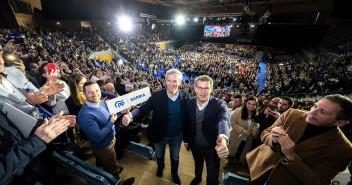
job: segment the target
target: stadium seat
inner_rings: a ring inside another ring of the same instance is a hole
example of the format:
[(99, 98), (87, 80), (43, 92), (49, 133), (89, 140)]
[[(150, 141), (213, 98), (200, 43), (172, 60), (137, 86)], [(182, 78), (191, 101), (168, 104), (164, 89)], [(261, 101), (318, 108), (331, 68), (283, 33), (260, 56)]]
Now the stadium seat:
[(61, 155), (55, 151), (54, 150), (53, 155), (55, 160), (63, 167), (76, 175), (85, 179), (87, 183), (95, 185), (122, 185), (122, 180), (117, 180), (110, 174), (101, 169), (91, 165), (87, 165), (85, 162), (71, 154), (67, 152), (66, 151), (64, 155)]
[(128, 147), (127, 145), (126, 150), (141, 156), (147, 158), (151, 160), (156, 160), (156, 156), (155, 152), (151, 147), (140, 143), (135, 143), (137, 142), (130, 141)]
[(101, 169), (94, 165), (89, 165), (87, 164), (83, 161), (70, 153), (66, 152), (65, 154), (67, 158), (75, 162), (91, 172), (92, 172), (104, 177), (110, 184), (118, 184), (118, 182), (114, 176), (107, 172)]
[(250, 182), (248, 178), (242, 177), (229, 172), (225, 174), (223, 172), (222, 177), (222, 183), (220, 184), (225, 185), (248, 185)]

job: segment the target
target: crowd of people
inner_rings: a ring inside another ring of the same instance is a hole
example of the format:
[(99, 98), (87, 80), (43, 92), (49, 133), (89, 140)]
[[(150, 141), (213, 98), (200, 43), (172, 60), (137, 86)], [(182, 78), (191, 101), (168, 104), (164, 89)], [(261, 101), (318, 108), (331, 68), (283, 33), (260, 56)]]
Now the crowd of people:
[(340, 62), (344, 60), (335, 60), (335, 62), (325, 60), (321, 57), (317, 56), (311, 59), (300, 57), (277, 64), (270, 63), (267, 65), (266, 86), (266, 90), (275, 95), (288, 94), (296, 95), (298, 97), (307, 94), (311, 95), (322, 94), (328, 94), (331, 92), (335, 92), (346, 93), (351, 91), (351, 83), (352, 77), (351, 73), (348, 69), (348, 63)]
[[(49, 143), (62, 133), (67, 133), (70, 140), (65, 142), (79, 143), (81, 136), (89, 141), (94, 155), (104, 168), (118, 180), (123, 169), (118, 163), (122, 145), (120, 131), (114, 128), (119, 126), (117, 117), (123, 114), (121, 121), (124, 127), (136, 128), (132, 122), (137, 123), (151, 115), (146, 135), (156, 151), (158, 168), (157, 176), (162, 177), (165, 165), (164, 160), (166, 143), (170, 146), (171, 174), (175, 183), (180, 184), (181, 180), (178, 174), (179, 153), (182, 139), (187, 150), (191, 150), (195, 163), (195, 177), (190, 184), (195, 185), (201, 183), (204, 159), (207, 166), (207, 184), (218, 184), (218, 180), (221, 158), (229, 158), (224, 168), (236, 172), (249, 171), (254, 184), (274, 184), (286, 177), (292, 180), (292, 184), (300, 182), (304, 184), (325, 184), (346, 167), (352, 158), (347, 152), (334, 159), (337, 154), (333, 148), (325, 147), (308, 152), (303, 149), (322, 144), (313, 137), (319, 137), (322, 141), (332, 135), (336, 139), (329, 144), (339, 147), (337, 151), (352, 151), (352, 146), (338, 127), (348, 123), (352, 104), (350, 99), (340, 95), (332, 95), (324, 98), (315, 103), (307, 101), (305, 105), (298, 106), (298, 100), (283, 95), (317, 94), (324, 95), (334, 92), (351, 92), (351, 73), (346, 72), (348, 64), (345, 58), (337, 59), (332, 62), (324, 60), (318, 56), (312, 59), (300, 57), (275, 63), (268, 63), (266, 70), (266, 85), (259, 95), (256, 79), (259, 71), (259, 61), (255, 59), (256, 47), (231, 44), (194, 43), (193, 46), (172, 50), (164, 50), (156, 46), (155, 42), (163, 40), (164, 35), (143, 30), (131, 35), (124, 35), (115, 32), (110, 28), (97, 29), (83, 28), (57, 30), (53, 28), (21, 28), (14, 30), (0, 30), (0, 101), (0, 110), (8, 104), (35, 118), (38, 122), (28, 137), (24, 137), (3, 111), (1, 114), (0, 141), (1, 175), (0, 184), (34, 184), (38, 182), (49, 184), (58, 183), (50, 153), (57, 149)], [(149, 86), (153, 95), (139, 107), (135, 107), (116, 114), (109, 112), (105, 101), (131, 92)], [(94, 60), (88, 57), (95, 51), (105, 50), (110, 47), (117, 51), (127, 60), (123, 63)], [(275, 61), (281, 58), (275, 54), (276, 49), (266, 49), (264, 54)], [(313, 155), (326, 150), (331, 151), (317, 160), (309, 160)], [(293, 129), (293, 120), (300, 117), (300, 131)], [(131, 177), (123, 181), (124, 185), (133, 184), (135, 179)], [(273, 172), (283, 174), (281, 178), (270, 176)], [(306, 174), (299, 173), (296, 168), (303, 168)], [(43, 182), (43, 175), (50, 177)], [(21, 37), (12, 38), (19, 33)], [(27, 165), (40, 170), (33, 170)], [(305, 174), (314, 178), (310, 180)], [(100, 35), (105, 41), (99, 40)]]

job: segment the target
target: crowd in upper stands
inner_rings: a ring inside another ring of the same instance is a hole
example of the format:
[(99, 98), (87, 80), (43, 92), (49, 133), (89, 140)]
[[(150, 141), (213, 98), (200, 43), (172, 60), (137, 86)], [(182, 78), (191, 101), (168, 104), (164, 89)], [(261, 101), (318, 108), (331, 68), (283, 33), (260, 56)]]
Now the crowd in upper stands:
[[(68, 94), (58, 97), (64, 102), (71, 96), (73, 103), (65, 106), (82, 106), (82, 99), (79, 95), (83, 84), (79, 84), (84, 78), (88, 81), (97, 81), (102, 91), (113, 97), (120, 96), (136, 90), (142, 87), (149, 86), (152, 91), (161, 89), (165, 87), (165, 79), (164, 72), (172, 68), (177, 68), (184, 73), (185, 80), (180, 86), (194, 96), (194, 78), (204, 74), (210, 76), (214, 81), (214, 90), (213, 95), (226, 101), (232, 110), (236, 95), (240, 95), (245, 99), (251, 96), (257, 96), (259, 105), (257, 109), (262, 109), (269, 105), (272, 98), (288, 94), (294, 97), (300, 98), (304, 95), (323, 95), (335, 92), (348, 94), (352, 92), (352, 73), (349, 69), (350, 53), (329, 61), (317, 55), (313, 58), (309, 58), (297, 56), (289, 60), (284, 60), (280, 49), (274, 48), (265, 48), (263, 60), (267, 61), (265, 85), (265, 89), (258, 89), (257, 76), (260, 69), (259, 60), (255, 59), (257, 47), (231, 44), (193, 43), (176, 50), (164, 50), (156, 46), (155, 42), (164, 41), (167, 37), (161, 33), (153, 33), (144, 29), (134, 34), (126, 35), (116, 32), (111, 28), (92, 29), (88, 28), (61, 29), (47, 28), (21, 28), (13, 30), (0, 29), (0, 43), (3, 48), (19, 57), (20, 65), (13, 65), (9, 59), (5, 58), (5, 66), (18, 68), (26, 75), (27, 79), (39, 89), (44, 86), (47, 80), (54, 78), (65, 85), (68, 90)], [(90, 59), (92, 52), (110, 49), (110, 47), (118, 52), (124, 59), (124, 64), (118, 64), (114, 58), (112, 62)], [(309, 110), (314, 101), (295, 99), (294, 108)], [(21, 33), (23, 42), (18, 45), (10, 38), (12, 34)], [(57, 71), (54, 77), (49, 75), (48, 63), (54, 63)], [(56, 115), (59, 111), (51, 107), (43, 106)], [(69, 111), (65, 114), (75, 114)], [(81, 98), (81, 103), (76, 102)], [(73, 108), (67, 107), (68, 111)], [(78, 72), (81, 76), (77, 77)]]
[[(102, 70), (103, 75), (108, 74), (108, 82), (114, 83), (116, 88), (116, 77), (121, 78), (124, 84), (133, 84), (133, 88), (137, 87), (140, 82), (145, 81), (150, 84), (152, 89), (159, 89), (163, 87), (163, 73), (157, 77), (160, 70), (165, 71), (174, 67), (185, 73), (186, 79), (183, 87), (191, 92), (194, 77), (204, 74), (211, 76), (214, 80), (214, 94), (224, 94), (228, 93), (232, 96), (236, 94), (249, 95), (256, 95), (258, 90), (263, 94), (271, 96), (289, 94), (294, 97), (301, 97), (305, 95), (327, 94), (331, 92), (343, 92), (347, 93), (351, 91), (351, 73), (348, 72), (349, 56), (345, 55), (332, 61), (328, 61), (317, 55), (315, 58), (295, 57), (290, 60), (284, 60), (282, 49), (264, 47), (263, 61), (268, 61), (266, 71), (266, 83), (264, 89), (259, 89), (256, 80), (259, 67), (259, 61), (255, 59), (256, 47), (230, 44), (194, 43), (186, 45), (176, 50), (164, 50), (156, 46), (154, 42), (161, 41), (167, 37), (162, 33), (156, 33), (143, 27), (139, 32), (125, 35), (115, 31), (113, 26), (100, 29), (81, 28), (57, 30), (53, 28), (38, 28), (34, 29), (21, 27), (17, 30), (1, 30), (2, 44), (6, 44), (10, 39), (11, 34), (20, 33), (25, 39), (25, 43), (18, 48), (18, 53), (30, 75), (37, 81), (37, 86), (42, 85), (39, 67), (44, 61), (60, 63), (63, 68), (61, 78), (67, 82), (68, 75), (73, 72), (82, 72), (89, 80), (97, 68)], [(98, 61), (89, 59), (90, 54), (95, 51), (108, 49), (110, 46), (129, 62), (119, 66), (114, 62)], [(100, 40), (99, 36), (105, 40)]]
[(349, 63), (343, 63), (338, 60), (334, 62), (328, 61), (318, 56), (312, 59), (301, 57), (285, 61), (279, 64), (268, 64), (267, 69), (266, 84), (267, 90), (276, 95), (287, 94), (292, 94), (296, 95), (303, 94), (326, 94), (332, 92), (336, 92), (351, 91), (351, 83), (352, 77), (351, 72), (347, 68)]

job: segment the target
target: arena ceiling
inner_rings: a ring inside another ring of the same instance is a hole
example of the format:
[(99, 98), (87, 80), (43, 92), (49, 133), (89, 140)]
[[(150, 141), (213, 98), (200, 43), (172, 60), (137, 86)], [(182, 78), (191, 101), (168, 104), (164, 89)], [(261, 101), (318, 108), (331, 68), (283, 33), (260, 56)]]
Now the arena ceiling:
[(232, 13), (243, 13), (245, 4), (249, 6), (250, 11), (260, 16), (264, 14), (268, 9), (271, 9), (273, 14), (288, 13), (292, 13), (328, 11), (332, 11), (334, 7), (334, 2), (339, 0), (140, 0), (138, 1), (154, 4), (172, 7), (178, 10), (187, 12), (189, 15), (204, 14)]
[(271, 4), (284, 3), (303, 2), (308, 1), (312, 1), (310, 0), (246, 0), (235, 0), (140, 0), (140, 1), (154, 4), (158, 4), (167, 6), (178, 7), (188, 8), (205, 9), (213, 7), (232, 6), (239, 6), (243, 5), (247, 3), (251, 4), (256, 4), (263, 5), (273, 3)]
[[(120, 12), (134, 12), (135, 17), (141, 13), (155, 16), (159, 19), (165, 19), (172, 20), (176, 12), (180, 12), (185, 14), (189, 17), (213, 17), (235, 17), (231, 14), (241, 15), (244, 11), (246, 5), (248, 5), (249, 15), (255, 15), (259, 19), (269, 10), (271, 10), (271, 16), (279, 20), (276, 22), (287, 23), (301, 23), (305, 24), (312, 23), (326, 24), (326, 17), (330, 17), (349, 12), (342, 9), (337, 11), (337, 7), (349, 9), (349, 6), (345, 6), (341, 3), (337, 6), (338, 2), (345, 2), (350, 0), (104, 0), (104, 2), (93, 0), (41, 0), (43, 8), (43, 14), (46, 19), (68, 19), (108, 20)], [(321, 21), (314, 21), (319, 13)]]

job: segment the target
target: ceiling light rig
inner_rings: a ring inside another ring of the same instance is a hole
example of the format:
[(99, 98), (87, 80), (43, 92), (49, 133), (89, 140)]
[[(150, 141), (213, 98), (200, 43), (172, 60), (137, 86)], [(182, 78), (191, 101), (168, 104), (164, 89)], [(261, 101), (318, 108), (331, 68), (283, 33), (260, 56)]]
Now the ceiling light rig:
[(270, 23), (271, 16), (272, 14), (273, 4), (270, 4), (268, 9), (259, 20), (259, 24), (263, 24)]

